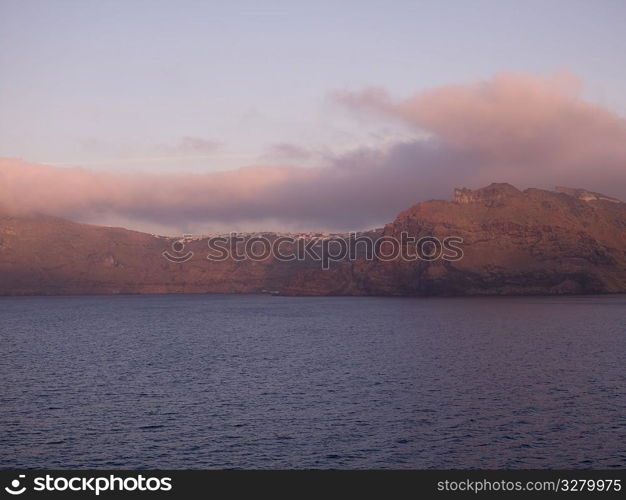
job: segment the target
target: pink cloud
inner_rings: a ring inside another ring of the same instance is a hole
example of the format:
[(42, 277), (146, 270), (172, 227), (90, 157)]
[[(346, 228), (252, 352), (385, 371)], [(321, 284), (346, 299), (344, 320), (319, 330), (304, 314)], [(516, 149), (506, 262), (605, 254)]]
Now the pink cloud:
[[(419, 93), (407, 99), (394, 102), (387, 93), (379, 89), (337, 94), (336, 99), (352, 109), (361, 110), (372, 110), (394, 116), (432, 134), (447, 146), (480, 155), (489, 172), (498, 175), (504, 173), (515, 178), (523, 178), (523, 171), (537, 171), (537, 182), (543, 182), (548, 170), (560, 175), (576, 177), (590, 170), (599, 177), (623, 175), (626, 164), (626, 121), (608, 110), (581, 100), (582, 82), (572, 75), (561, 74), (548, 79), (524, 75), (498, 74), (492, 80), (471, 85), (450, 85)], [(586, 182), (593, 181), (591, 176), (582, 176)]]
[[(453, 186), (477, 187), (493, 181), (514, 183), (520, 187), (551, 187), (557, 184), (591, 189), (626, 199), (626, 122), (615, 113), (580, 99), (581, 82), (567, 75), (549, 79), (507, 74), (473, 85), (451, 85), (419, 93), (405, 100), (394, 100), (382, 89), (335, 93), (334, 98), (362, 115), (383, 113), (412, 124), (420, 132), (415, 139), (381, 150), (363, 149), (333, 159), (330, 166), (313, 168), (265, 165), (247, 167), (235, 171), (201, 174), (124, 174), (29, 164), (19, 160), (0, 160), (0, 211), (15, 213), (46, 213), (89, 222), (122, 218), (135, 228), (162, 223), (181, 228), (201, 224), (207, 229), (245, 223), (261, 225), (270, 219), (288, 228), (357, 229), (389, 221), (402, 209), (427, 198), (448, 198)], [(431, 138), (419, 139), (425, 130)], [(193, 140), (189, 146), (205, 147)]]

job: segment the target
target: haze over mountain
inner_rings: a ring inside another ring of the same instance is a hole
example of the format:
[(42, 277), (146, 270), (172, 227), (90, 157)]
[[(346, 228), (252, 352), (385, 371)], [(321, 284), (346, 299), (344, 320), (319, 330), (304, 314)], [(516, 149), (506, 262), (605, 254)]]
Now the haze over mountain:
[(626, 292), (626, 204), (616, 199), (582, 189), (559, 188), (555, 191), (532, 189), (521, 191), (508, 184), (492, 184), (479, 190), (457, 189), (453, 201), (431, 201), (419, 203), (402, 212), (383, 229), (370, 233), (375, 237), (387, 236), (401, 239), (402, 231), (414, 236), (461, 237), (464, 257), (457, 261), (356, 260), (335, 263), (329, 270), (321, 270), (321, 263), (312, 260), (281, 262), (271, 258), (261, 261), (227, 259), (221, 263), (207, 260), (208, 248), (206, 238), (188, 239), (185, 250), (195, 253), (189, 261), (182, 263), (170, 262), (161, 255), (178, 240), (123, 229), (86, 225), (43, 215), (1, 216), (0, 224), (0, 295), (206, 293), (256, 293), (271, 291), (295, 295), (482, 295), (598, 293)]

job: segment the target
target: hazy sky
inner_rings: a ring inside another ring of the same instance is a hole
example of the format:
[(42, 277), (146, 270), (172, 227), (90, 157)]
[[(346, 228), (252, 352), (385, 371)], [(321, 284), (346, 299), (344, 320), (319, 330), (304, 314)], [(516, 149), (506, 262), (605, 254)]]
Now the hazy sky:
[[(364, 148), (386, 150), (424, 137), (434, 131), (394, 113), (361, 114), (336, 101), (337, 91), (358, 92), (373, 86), (383, 88), (391, 98), (401, 100), (447, 84), (467, 85), (486, 80), (501, 72), (549, 77), (556, 72), (573, 74), (584, 83), (579, 97), (623, 117), (626, 113), (626, 3), (622, 0), (586, 1), (312, 1), (178, 1), (0, 0), (0, 156), (64, 167), (79, 166), (104, 173), (209, 173), (252, 165), (287, 165), (313, 168), (334, 165)], [(342, 225), (367, 222), (345, 220)]]

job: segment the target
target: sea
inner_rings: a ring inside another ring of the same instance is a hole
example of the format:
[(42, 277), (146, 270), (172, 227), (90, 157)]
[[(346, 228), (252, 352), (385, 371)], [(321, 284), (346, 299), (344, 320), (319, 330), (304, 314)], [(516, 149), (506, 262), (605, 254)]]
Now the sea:
[(606, 469), (626, 467), (626, 295), (554, 297), (466, 298), (294, 297), (257, 295), (167, 295), (145, 296), (20, 297), (0, 299), (0, 468), (95, 469), (522, 469), (531, 468)]

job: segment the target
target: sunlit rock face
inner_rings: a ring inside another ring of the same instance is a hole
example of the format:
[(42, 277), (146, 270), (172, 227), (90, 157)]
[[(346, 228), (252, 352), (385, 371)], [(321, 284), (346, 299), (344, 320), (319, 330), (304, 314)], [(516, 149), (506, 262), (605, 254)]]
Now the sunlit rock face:
[[(273, 258), (257, 261), (228, 258), (218, 262), (207, 259), (209, 248), (205, 237), (184, 239), (184, 250), (175, 248), (176, 240), (123, 229), (80, 224), (57, 218), (42, 216), (19, 217), (0, 215), (0, 295), (211, 293), (273, 293), (297, 295), (381, 295), (404, 296), (445, 295), (500, 295), (602, 293), (626, 293), (626, 204), (610, 197), (580, 189), (559, 188), (555, 191), (528, 189), (521, 191), (508, 184), (492, 184), (478, 190), (456, 189), (452, 201), (428, 201), (411, 206), (383, 228), (366, 233), (374, 239), (384, 236), (401, 241), (403, 234), (415, 238), (434, 237), (441, 241), (452, 236), (461, 240), (462, 257), (455, 260), (366, 259), (362, 256), (333, 263), (329, 270), (323, 270), (320, 262), (311, 259), (280, 261)], [(162, 258), (165, 251), (194, 256), (179, 263)], [(270, 239), (281, 235), (269, 234)]]
[(312, 272), (299, 277), (286, 288), (294, 294), (437, 295), (516, 295), (539, 294), (606, 293), (626, 292), (626, 204), (614, 199), (605, 199), (601, 195), (589, 200), (569, 193), (535, 189), (519, 190), (508, 184), (494, 184), (478, 190), (455, 189), (453, 201), (431, 201), (417, 204), (401, 213), (394, 221), (385, 227), (385, 235), (398, 237), (404, 232), (418, 237), (435, 236), (441, 240), (448, 236), (462, 237), (463, 258), (454, 262), (445, 260), (404, 262), (360, 261), (326, 273)]

